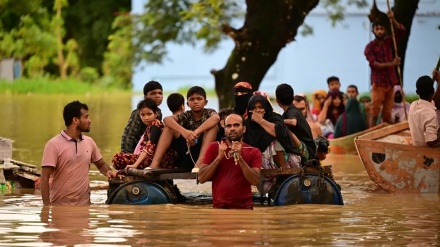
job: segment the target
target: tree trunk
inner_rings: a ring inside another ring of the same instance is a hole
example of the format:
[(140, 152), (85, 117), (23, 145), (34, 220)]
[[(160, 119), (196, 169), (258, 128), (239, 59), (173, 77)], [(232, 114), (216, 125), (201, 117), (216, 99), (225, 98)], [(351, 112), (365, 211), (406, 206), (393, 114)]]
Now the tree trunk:
[(294, 40), (300, 25), (302, 25), (305, 18), (310, 11), (317, 6), (320, 0), (312, 0), (308, 1), (300, 0), (278, 0), (264, 1), (246, 0), (247, 10), (244, 26), (239, 29), (235, 29), (226, 24), (223, 27), (223, 31), (231, 37), (235, 43), (235, 47), (232, 52), (224, 68), (220, 70), (212, 70), (211, 72), (215, 78), (215, 87), (217, 95), (219, 99), (219, 109), (229, 107), (233, 104), (232, 90), (235, 83), (242, 81), (246, 81), (250, 83), (254, 90), (258, 90), (259, 86), (267, 71), (276, 60), (279, 52), (285, 45)]
[(397, 43), (398, 56), (401, 57), (401, 65), (400, 65), (402, 73), (402, 87), (404, 82), (403, 77), (404, 66), (405, 60), (405, 56), (408, 42), (411, 30), (413, 19), (415, 15), (416, 11), (418, 7), (419, 0), (396, 0), (393, 8), (392, 9), (395, 15), (395, 19), (405, 26), (406, 31), (406, 35), (401, 39)]

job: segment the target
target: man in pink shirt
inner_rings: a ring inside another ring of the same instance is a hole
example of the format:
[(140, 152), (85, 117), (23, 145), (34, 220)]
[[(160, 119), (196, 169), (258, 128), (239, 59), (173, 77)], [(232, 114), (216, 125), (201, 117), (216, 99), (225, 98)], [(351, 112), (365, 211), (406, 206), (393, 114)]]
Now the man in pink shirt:
[[(42, 164), (41, 192), (44, 205), (76, 205), (81, 206), (90, 204), (90, 194), (89, 179), (88, 175), (90, 167), (90, 163), (94, 163), (101, 173), (109, 178), (113, 177), (117, 174), (112, 171), (109, 165), (103, 160), (96, 144), (92, 138), (82, 134), (82, 132), (90, 132), (90, 121), (87, 105), (78, 101), (74, 101), (64, 106), (63, 117), (67, 128), (58, 135), (49, 140), (44, 149)], [(49, 178), (53, 179), (49, 184)]]
[[(439, 93), (440, 95), (440, 89), (438, 85), (436, 92), (434, 92), (433, 81), (431, 77), (427, 76), (421, 76), (416, 83), (416, 91), (420, 98), (420, 99), (411, 103), (408, 118), (408, 122), (412, 139), (414, 145), (419, 146), (440, 146), (439, 129), (438, 109), (436, 107), (440, 102)], [(440, 80), (440, 74), (435, 70), (433, 74), (438, 83)]]

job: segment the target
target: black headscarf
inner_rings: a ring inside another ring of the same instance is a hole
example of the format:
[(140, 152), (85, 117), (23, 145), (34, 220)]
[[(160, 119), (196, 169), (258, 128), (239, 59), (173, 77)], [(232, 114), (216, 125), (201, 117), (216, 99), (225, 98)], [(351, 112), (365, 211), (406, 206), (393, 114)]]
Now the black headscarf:
[[(287, 153), (294, 153), (294, 146), (292, 137), (290, 135), (289, 131), (284, 123), (282, 116), (274, 112), (272, 107), (268, 100), (264, 96), (260, 95), (253, 95), (249, 100), (247, 111), (248, 117), (245, 122), (246, 127), (246, 131), (244, 135), (244, 142), (252, 146), (257, 148), (263, 153), (276, 138), (284, 148)], [(272, 136), (263, 129), (259, 124), (252, 121), (252, 112), (254, 106), (257, 101), (260, 101), (265, 111), (263, 118), (267, 121), (275, 124), (275, 131), (276, 137)]]
[(234, 95), (234, 101), (235, 105), (234, 109), (235, 113), (236, 113), (243, 116), (245, 114), (246, 110), (249, 100), (252, 96), (252, 89), (241, 87), (236, 87), (238, 88), (234, 88), (234, 93), (239, 92), (246, 92), (248, 93), (237, 96), (239, 95)]

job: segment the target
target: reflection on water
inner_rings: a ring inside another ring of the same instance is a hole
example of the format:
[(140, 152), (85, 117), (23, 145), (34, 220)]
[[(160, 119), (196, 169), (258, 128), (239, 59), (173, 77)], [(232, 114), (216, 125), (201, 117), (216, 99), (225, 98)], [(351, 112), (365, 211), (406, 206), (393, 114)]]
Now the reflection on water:
[[(370, 180), (357, 156), (329, 155), (324, 164), (332, 164), (336, 181), (341, 185), (345, 206), (321, 205), (296, 205), (280, 207), (271, 207), (256, 205), (254, 211), (212, 209), (210, 184), (196, 185), (194, 180), (180, 180), (176, 181), (183, 194), (191, 199), (189, 204), (140, 206), (116, 205), (105, 205), (106, 191), (92, 191), (92, 207), (42, 207), (41, 195), (33, 190), (15, 190), (10, 193), (0, 191), (0, 246), (88, 246), (92, 245), (133, 246), (195, 246), (306, 245), (342, 246), (365, 245), (401, 246), (440, 245), (440, 207), (438, 194), (415, 195), (386, 194)], [(97, 96), (70, 98), (59, 96), (1, 96), (0, 113), (0, 135), (14, 139), (14, 158), (39, 165), (45, 142), (64, 127), (61, 112), (65, 103), (75, 99), (81, 100), (89, 104), (92, 121), (91, 136), (96, 140), (107, 162), (113, 153), (119, 150), (120, 135), (132, 108), (131, 99), (127, 96)], [(96, 179), (104, 179), (99, 175), (95, 175)]]

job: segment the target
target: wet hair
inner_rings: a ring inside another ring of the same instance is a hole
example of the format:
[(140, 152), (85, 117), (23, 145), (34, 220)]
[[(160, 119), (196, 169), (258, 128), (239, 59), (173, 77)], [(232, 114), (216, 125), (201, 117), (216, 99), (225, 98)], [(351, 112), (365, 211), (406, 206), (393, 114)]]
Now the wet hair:
[(431, 77), (430, 77), (426, 75), (418, 78), (418, 79), (416, 82), (416, 92), (420, 97), (422, 99), (429, 99), (434, 93), (434, 85), (433, 87), (434, 82)]
[(202, 96), (206, 99), (206, 93), (204, 89), (202, 87), (198, 86), (194, 86), (190, 88), (187, 93), (187, 99), (193, 95), (196, 94), (198, 94)]
[(144, 108), (148, 108), (152, 110), (155, 114), (156, 113), (158, 112), (158, 108), (154, 100), (150, 99), (151, 98), (147, 98), (140, 101), (137, 106), (137, 110), (139, 110), (139, 111)]
[(334, 76), (332, 76), (327, 79), (327, 84), (331, 84), (329, 83), (333, 81), (338, 81), (339, 82), (340, 81), (338, 77)]
[(221, 120), (224, 117), (226, 117), (234, 113), (234, 109), (232, 108), (225, 108), (221, 109), (218, 113), (218, 114)]
[(162, 91), (163, 91), (163, 89), (160, 83), (156, 81), (148, 81), (150, 82), (146, 83), (143, 89), (143, 94), (146, 96), (149, 92), (154, 90), (159, 89)]
[(175, 112), (178, 111), (185, 102), (184, 102), (185, 100), (183, 95), (179, 93), (171, 93), (167, 98), (167, 105), (169, 109), (171, 112)]
[(285, 106), (288, 105), (292, 104), (292, 103), (294, 99), (294, 92), (293, 88), (289, 85), (285, 83), (278, 85), (276, 89), (276, 97), (280, 104)]
[(355, 92), (359, 94), (358, 87), (355, 85), (352, 84), (348, 86), (347, 89), (349, 88), (353, 88), (357, 91)]
[(66, 128), (72, 124), (73, 120), (74, 117), (79, 118), (81, 117), (81, 110), (83, 109), (88, 111), (88, 106), (85, 104), (78, 101), (74, 101), (69, 103), (64, 107), (63, 112), (63, 116)]

